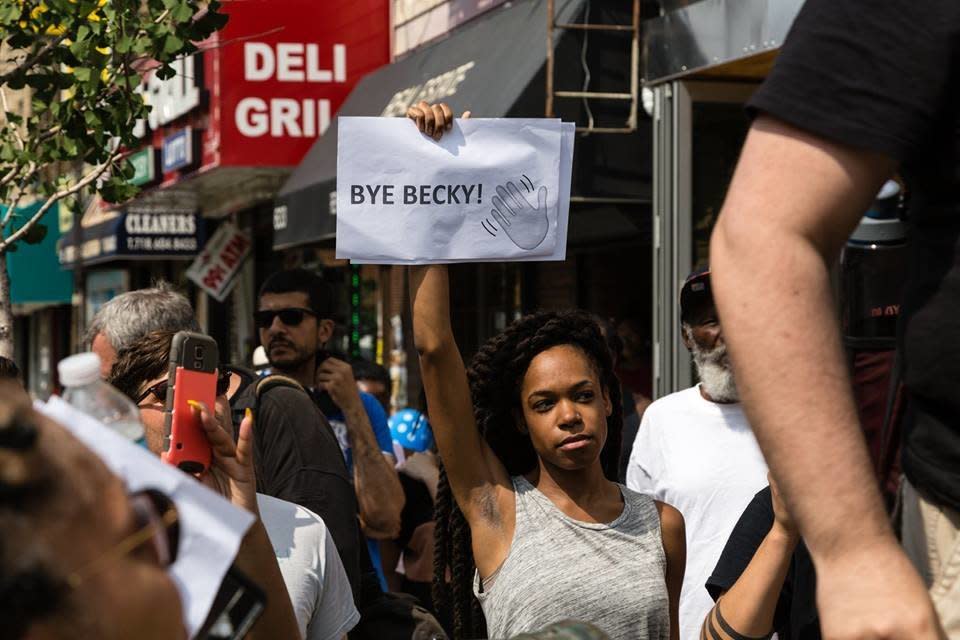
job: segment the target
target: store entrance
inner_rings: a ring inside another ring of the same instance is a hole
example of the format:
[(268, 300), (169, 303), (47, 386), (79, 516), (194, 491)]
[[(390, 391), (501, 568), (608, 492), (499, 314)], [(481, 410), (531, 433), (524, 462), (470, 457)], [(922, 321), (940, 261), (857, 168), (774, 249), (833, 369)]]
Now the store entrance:
[(727, 191), (749, 124), (744, 105), (758, 85), (752, 82), (710, 82), (691, 80), (677, 80), (654, 87), (654, 147), (653, 356), (653, 375), (654, 397), (659, 397), (694, 384), (694, 375), (689, 354), (681, 342), (678, 300), (680, 285), (693, 268), (709, 265), (709, 238)]

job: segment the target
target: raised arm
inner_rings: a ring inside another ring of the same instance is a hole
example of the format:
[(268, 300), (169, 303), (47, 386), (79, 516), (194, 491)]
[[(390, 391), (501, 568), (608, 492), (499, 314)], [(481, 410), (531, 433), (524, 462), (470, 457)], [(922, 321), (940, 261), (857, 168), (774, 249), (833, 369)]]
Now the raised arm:
[(777, 606), (794, 551), (799, 541), (799, 533), (783, 502), (775, 484), (771, 479), (771, 490), (774, 518), (772, 525), (739, 578), (718, 600), (717, 604), (708, 613), (703, 625), (703, 636), (708, 640), (725, 640), (739, 636), (751, 638), (768, 637), (774, 630), (774, 618)]
[(818, 575), (818, 599), (825, 638), (936, 638), (934, 613), (922, 583), (897, 545), (885, 515), (859, 425), (844, 360), (828, 274), (844, 242), (884, 181), (893, 172), (894, 163), (885, 157), (834, 144), (767, 117), (760, 117), (752, 125), (711, 242), (712, 282), (738, 384), (751, 425), (813, 557)]
[(450, 322), (447, 267), (435, 265), (426, 267), (411, 267), (409, 271), (414, 338), (420, 361), (421, 374), (430, 410), (430, 421), (453, 494), (471, 527), (476, 565), (484, 577), (490, 575), (504, 560), (512, 539), (515, 520), (514, 496), (510, 479), (502, 464), (481, 436), (476, 425), (465, 367), (454, 338)]

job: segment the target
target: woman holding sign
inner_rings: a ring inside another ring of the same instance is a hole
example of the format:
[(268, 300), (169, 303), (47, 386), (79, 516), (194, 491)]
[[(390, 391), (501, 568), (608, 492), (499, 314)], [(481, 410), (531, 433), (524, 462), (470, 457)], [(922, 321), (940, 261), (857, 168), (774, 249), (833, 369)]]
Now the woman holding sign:
[[(677, 510), (615, 483), (622, 418), (620, 393), (608, 348), (595, 322), (585, 312), (538, 313), (518, 320), (482, 347), (466, 370), (451, 329), (447, 272), (443, 265), (410, 268), (414, 334), (434, 432), (444, 466), (438, 494), (435, 595), (438, 607), (453, 600), (454, 637), (506, 638), (569, 618), (592, 623), (614, 639), (678, 640), (678, 604), (685, 563), (684, 521)], [(422, 132), (437, 140), (453, 123), (449, 106), (420, 104), (408, 113)], [(453, 581), (448, 585), (444, 577), (449, 567)]]

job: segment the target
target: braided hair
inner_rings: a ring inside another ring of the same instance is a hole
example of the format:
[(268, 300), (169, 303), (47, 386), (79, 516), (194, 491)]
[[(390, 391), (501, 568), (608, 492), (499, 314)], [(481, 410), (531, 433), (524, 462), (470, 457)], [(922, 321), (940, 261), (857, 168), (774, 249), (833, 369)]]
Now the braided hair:
[(57, 471), (44, 456), (38, 441), (40, 435), (27, 396), (20, 387), (9, 382), (0, 382), (0, 618), (3, 622), (3, 637), (15, 640), (24, 636), (35, 622), (54, 616), (66, 606), (69, 590), (65, 580), (59, 575), (50, 549), (37, 541), (37, 522), (56, 500)]
[[(467, 371), (477, 426), (481, 434), (511, 476), (527, 474), (536, 468), (539, 460), (530, 437), (517, 428), (515, 416), (521, 410), (520, 389), (530, 363), (541, 352), (560, 345), (571, 345), (583, 352), (594, 366), (612, 405), (612, 413), (607, 419), (607, 438), (599, 459), (605, 476), (616, 482), (623, 417), (620, 385), (614, 373), (612, 355), (598, 326), (588, 313), (580, 311), (542, 312), (523, 317), (486, 342), (474, 357)], [(485, 621), (479, 604), (472, 591), (475, 568), (469, 526), (453, 497), (445, 469), (441, 463), (435, 511), (435, 544), (433, 597), (436, 606), (452, 609), (454, 638), (473, 638), (486, 637)]]

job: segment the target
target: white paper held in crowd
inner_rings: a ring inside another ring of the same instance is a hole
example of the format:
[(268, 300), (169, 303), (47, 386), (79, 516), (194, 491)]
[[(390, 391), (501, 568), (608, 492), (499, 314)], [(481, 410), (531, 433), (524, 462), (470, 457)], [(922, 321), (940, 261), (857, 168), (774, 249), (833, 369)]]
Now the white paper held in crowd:
[(482, 261), (564, 260), (569, 200), (573, 126), (554, 119), (457, 119), (439, 142), (419, 133), (409, 120), (396, 118), (342, 118), (339, 123), (337, 202), (337, 258), (349, 258), (353, 263), (417, 264)]
[(173, 501), (179, 514), (179, 542), (176, 559), (169, 571), (178, 589), (182, 605), (185, 625), (192, 638), (206, 619), (225, 574), (235, 559), (244, 535), (254, 520), (251, 514), (235, 506), (187, 474), (162, 462), (145, 448), (137, 445), (57, 397), (52, 397), (47, 403), (35, 403), (35, 408), (67, 429), (98, 456), (110, 470), (122, 479), (130, 493), (151, 488), (161, 491)]

